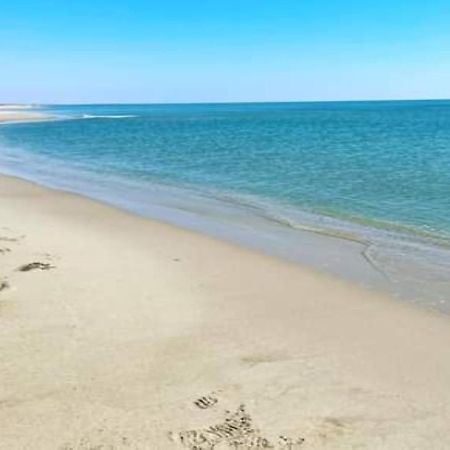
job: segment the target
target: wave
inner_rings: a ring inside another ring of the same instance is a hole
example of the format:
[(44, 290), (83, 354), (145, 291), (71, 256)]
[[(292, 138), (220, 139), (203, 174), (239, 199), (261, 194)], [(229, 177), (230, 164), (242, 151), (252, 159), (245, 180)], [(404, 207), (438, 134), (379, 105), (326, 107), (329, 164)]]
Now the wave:
[(84, 119), (94, 119), (98, 118), (113, 119), (130, 118), (137, 117), (139, 116), (133, 115), (97, 115), (83, 114), (81, 118)]

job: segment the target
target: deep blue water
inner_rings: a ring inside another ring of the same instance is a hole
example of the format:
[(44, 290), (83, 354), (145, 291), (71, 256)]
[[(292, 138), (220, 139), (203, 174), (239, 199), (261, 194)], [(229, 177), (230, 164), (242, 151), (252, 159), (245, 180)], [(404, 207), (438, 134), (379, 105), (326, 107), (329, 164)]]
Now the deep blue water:
[[(46, 173), (46, 178), (68, 178), (68, 171), (95, 175), (96, 182), (131, 183), (136, 188), (153, 185), (174, 187), (224, 201), (292, 227), (321, 228), (330, 233), (349, 233), (363, 240), (374, 230), (399, 233), (400, 240), (416, 239), (425, 245), (450, 246), (450, 101), (392, 101), (388, 102), (348, 102), (184, 105), (107, 105), (51, 106), (43, 108), (65, 120), (5, 125), (0, 127), (0, 165), (29, 175)], [(183, 207), (181, 198), (176, 207)]]

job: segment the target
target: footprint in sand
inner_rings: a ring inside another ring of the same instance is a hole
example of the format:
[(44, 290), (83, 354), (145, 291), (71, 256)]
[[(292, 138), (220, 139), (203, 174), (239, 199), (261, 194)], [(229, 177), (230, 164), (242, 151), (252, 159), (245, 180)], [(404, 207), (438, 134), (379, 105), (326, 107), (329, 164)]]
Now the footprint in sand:
[[(252, 417), (246, 412), (245, 405), (240, 405), (235, 412), (225, 411), (225, 415), (224, 420), (220, 423), (212, 425), (206, 428), (183, 431), (176, 433), (169, 433), (169, 438), (173, 441), (180, 443), (182, 446), (191, 450), (212, 450), (219, 446), (223, 448), (227, 447), (233, 449), (265, 449), (293, 450), (299, 448), (304, 441), (303, 438), (294, 439), (284, 436), (279, 436), (277, 442), (273, 442), (261, 435), (260, 431), (254, 427)], [(209, 395), (201, 397), (196, 401), (202, 400), (202, 406)], [(200, 408), (205, 410), (208, 406)]]
[(0, 292), (4, 291), (5, 290), (10, 288), (10, 285), (8, 281), (6, 280), (0, 280)]
[(37, 262), (33, 262), (21, 266), (16, 270), (23, 272), (27, 272), (33, 270), (49, 270), (55, 267), (49, 263)]
[(7, 242), (15, 242), (19, 241), (19, 238), (13, 238), (4, 236), (0, 236), (0, 241)]
[(317, 427), (317, 434), (320, 439), (323, 440), (329, 441), (341, 436), (349, 431), (348, 427), (344, 420), (340, 418), (334, 417), (325, 417), (322, 421)]
[(215, 405), (218, 401), (218, 399), (215, 393), (214, 392), (207, 395), (201, 397), (194, 401), (195, 406), (196, 406), (201, 409), (206, 409), (211, 407)]
[(7, 233), (7, 235), (1, 235), (0, 238), (0, 242), (8, 242), (12, 243), (14, 242), (18, 242), (26, 237), (25, 235), (15, 235), (11, 233)]

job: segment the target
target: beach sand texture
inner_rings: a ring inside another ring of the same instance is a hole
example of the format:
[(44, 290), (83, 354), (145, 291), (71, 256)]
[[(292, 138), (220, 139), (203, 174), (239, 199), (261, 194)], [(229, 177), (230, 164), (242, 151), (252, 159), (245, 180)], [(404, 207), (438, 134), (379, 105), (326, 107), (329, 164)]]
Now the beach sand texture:
[(78, 196), (50, 190), (17, 179), (0, 177), (0, 353), (0, 449), (162, 449), (293, 448), (308, 449), (450, 449), (450, 327), (448, 318), (413, 308), (314, 271), (182, 229), (142, 218)]

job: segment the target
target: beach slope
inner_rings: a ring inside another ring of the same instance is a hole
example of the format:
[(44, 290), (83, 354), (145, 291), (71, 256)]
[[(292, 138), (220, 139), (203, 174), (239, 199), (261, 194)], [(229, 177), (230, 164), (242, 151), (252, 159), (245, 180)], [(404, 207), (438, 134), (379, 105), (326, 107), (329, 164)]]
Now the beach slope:
[(47, 189), (14, 178), (0, 177), (0, 397), (0, 449), (165, 449), (288, 448), (315, 449), (448, 449), (450, 416), (450, 325), (448, 318), (419, 310), (314, 271), (188, 231), (141, 218), (82, 197)]

